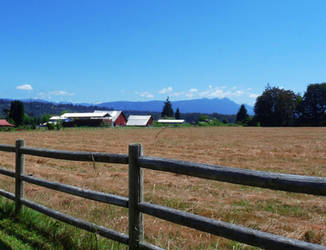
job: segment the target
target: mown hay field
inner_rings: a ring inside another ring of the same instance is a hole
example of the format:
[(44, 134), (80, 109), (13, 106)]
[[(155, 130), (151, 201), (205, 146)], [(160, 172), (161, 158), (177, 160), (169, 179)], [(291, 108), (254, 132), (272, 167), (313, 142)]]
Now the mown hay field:
[[(0, 133), (0, 144), (14, 144), (16, 140), (22, 138), (28, 146), (65, 150), (106, 152), (127, 154), (128, 144), (138, 142), (144, 146), (144, 155), (184, 160), (240, 168), (285, 173), (326, 177), (326, 128), (268, 128), (222, 127), (192, 128), (127, 128), (67, 129), (59, 131), (24, 131)], [(244, 186), (213, 181), (173, 174), (145, 170), (145, 200), (228, 222), (242, 225), (264, 231), (314, 243), (326, 245), (326, 197), (291, 193)], [(50, 159), (30, 156), (26, 156), (25, 171), (31, 175), (84, 188), (128, 196), (128, 170), (127, 165), (77, 162)], [(127, 209), (86, 200), (26, 183), (25, 196), (29, 199), (36, 201), (58, 210), (125, 233), (128, 232), (128, 213)], [(145, 237), (147, 241), (168, 249), (242, 249), (248, 246), (170, 223), (145, 215)], [(14, 154), (0, 152), (0, 167), (14, 169)], [(10, 191), (14, 190), (13, 179), (1, 176), (0, 187)]]

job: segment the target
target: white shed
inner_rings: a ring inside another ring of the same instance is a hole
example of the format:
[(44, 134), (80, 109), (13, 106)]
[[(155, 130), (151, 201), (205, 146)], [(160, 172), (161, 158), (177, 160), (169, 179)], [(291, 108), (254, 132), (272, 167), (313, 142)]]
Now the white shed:
[(160, 124), (183, 124), (185, 121), (186, 120), (180, 119), (159, 119), (158, 122)]
[(151, 126), (153, 122), (153, 119), (151, 115), (130, 115), (128, 118), (127, 124), (125, 125), (130, 126)]

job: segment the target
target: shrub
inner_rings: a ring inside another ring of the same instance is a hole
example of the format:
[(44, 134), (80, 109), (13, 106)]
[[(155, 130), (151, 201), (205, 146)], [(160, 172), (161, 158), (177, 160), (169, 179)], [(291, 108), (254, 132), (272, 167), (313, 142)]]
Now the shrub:
[(58, 121), (55, 126), (56, 129), (58, 130), (62, 129), (63, 125), (62, 126), (62, 122)]
[(48, 130), (55, 130), (56, 126), (55, 124), (48, 122), (47, 125)]

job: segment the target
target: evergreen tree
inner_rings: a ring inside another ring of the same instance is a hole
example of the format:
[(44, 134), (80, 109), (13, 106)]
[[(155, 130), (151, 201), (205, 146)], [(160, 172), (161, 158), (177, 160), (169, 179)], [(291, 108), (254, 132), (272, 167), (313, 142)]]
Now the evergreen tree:
[(169, 101), (169, 97), (167, 97), (166, 102), (165, 101), (163, 109), (161, 113), (161, 117), (173, 117), (174, 115), (174, 111), (173, 111), (171, 102)]
[(243, 123), (248, 120), (249, 116), (247, 113), (247, 109), (246, 109), (244, 104), (243, 103), (240, 107), (238, 112), (236, 116), (236, 122)]
[(20, 101), (19, 101), (15, 100), (17, 101), (12, 101), (11, 104), (9, 115), (9, 119), (13, 120), (13, 121), (17, 127), (18, 126), (23, 125), (24, 117), (24, 104)]
[(175, 119), (180, 119), (181, 118), (181, 114), (180, 113), (179, 108), (177, 108), (175, 114)]
[(279, 89), (281, 88), (267, 86), (261, 96), (257, 98), (254, 109), (255, 111), (255, 120), (263, 126), (290, 126), (294, 124), (296, 116), (297, 108), (297, 101), (299, 97), (293, 91), (289, 90)]
[(311, 84), (308, 86), (303, 98), (303, 118), (304, 122), (308, 125), (326, 125), (326, 83), (322, 83), (318, 84), (319, 83), (315, 84)]

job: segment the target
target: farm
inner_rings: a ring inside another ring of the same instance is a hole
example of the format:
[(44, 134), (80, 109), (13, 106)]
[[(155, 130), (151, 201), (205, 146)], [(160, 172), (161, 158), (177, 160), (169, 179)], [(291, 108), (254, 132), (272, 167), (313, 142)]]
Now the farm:
[[(28, 146), (66, 150), (117, 153), (127, 153), (129, 143), (140, 142), (144, 148), (144, 155), (175, 159), (255, 170), (326, 177), (326, 128), (260, 128), (238, 127), (213, 127), (201, 128), (191, 127), (189, 128), (106, 128), (82, 129), (66, 129), (59, 131), (20, 131), (8, 133), (1, 133), (1, 144), (14, 144), (17, 138), (23, 138)], [(224, 221), (246, 226), (268, 232), (319, 244), (326, 245), (326, 201), (324, 197), (268, 190), (189, 177), (145, 170), (145, 201), (156, 203)], [(75, 162), (75, 163), (36, 157), (26, 156), (25, 170), (27, 174), (84, 188), (127, 196), (127, 183), (128, 173), (126, 165)], [(26, 183), (25, 194), (27, 198), (64, 212), (125, 233), (128, 231), (127, 210), (109, 205), (105, 205), (49, 190)], [(191, 249), (216, 248), (245, 248), (245, 245), (176, 225), (145, 215), (145, 240), (168, 249), (185, 248)], [(14, 168), (13, 154), (0, 152), (1, 166), (10, 169)], [(1, 188), (14, 192), (14, 186), (10, 179), (1, 176)]]

